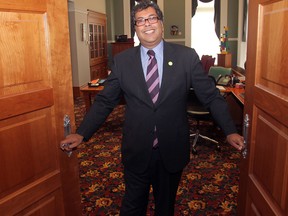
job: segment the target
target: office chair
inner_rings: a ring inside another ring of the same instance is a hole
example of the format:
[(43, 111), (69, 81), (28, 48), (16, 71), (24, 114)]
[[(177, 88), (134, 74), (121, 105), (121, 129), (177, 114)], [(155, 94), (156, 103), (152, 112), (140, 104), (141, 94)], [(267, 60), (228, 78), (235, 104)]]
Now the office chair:
[(191, 134), (190, 133), (190, 137), (195, 137), (193, 141), (192, 148), (192, 152), (193, 154), (197, 154), (197, 150), (196, 147), (198, 143), (197, 142), (199, 138), (203, 138), (204, 139), (212, 142), (216, 144), (216, 150), (220, 151), (220, 147), (219, 142), (207, 136), (200, 134), (200, 121), (213, 121), (212, 117), (210, 113), (201, 103), (194, 92), (193, 88), (192, 90), (191, 88), (188, 100), (188, 104), (187, 111), (188, 116), (192, 117), (197, 122), (196, 127), (196, 132)]
[(231, 80), (232, 73), (232, 69), (231, 68), (227, 68), (220, 66), (211, 66), (208, 73), (208, 76), (213, 77), (214, 77), (215, 81), (216, 81), (216, 85), (228, 85), (230, 80)]
[(209, 71), (209, 70), (211, 66), (214, 66), (215, 61), (215, 57), (214, 59), (211, 55), (202, 55), (201, 59), (201, 63), (204, 70), (207, 75)]

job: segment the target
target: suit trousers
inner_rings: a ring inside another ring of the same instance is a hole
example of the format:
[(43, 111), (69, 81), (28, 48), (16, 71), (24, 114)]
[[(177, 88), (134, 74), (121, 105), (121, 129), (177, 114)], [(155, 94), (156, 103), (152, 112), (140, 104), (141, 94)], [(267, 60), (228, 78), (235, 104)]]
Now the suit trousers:
[(153, 151), (150, 163), (148, 168), (145, 172), (140, 174), (132, 172), (124, 167), (125, 193), (122, 203), (120, 214), (122, 216), (146, 216), (147, 208), (149, 197), (150, 185), (152, 185), (155, 204), (155, 216), (174, 216), (174, 208), (177, 190), (182, 174), (182, 170), (175, 173), (171, 173), (166, 170), (162, 162), (159, 150), (158, 148)]

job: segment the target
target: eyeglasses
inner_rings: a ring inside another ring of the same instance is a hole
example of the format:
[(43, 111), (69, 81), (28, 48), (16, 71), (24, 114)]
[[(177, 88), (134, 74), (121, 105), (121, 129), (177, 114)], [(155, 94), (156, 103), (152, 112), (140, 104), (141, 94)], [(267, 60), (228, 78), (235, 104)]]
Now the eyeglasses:
[(158, 22), (159, 18), (156, 16), (152, 16), (145, 19), (146, 18), (140, 18), (136, 20), (134, 24), (139, 27), (140, 26), (146, 25), (145, 24), (147, 20), (149, 22), (149, 24), (153, 24)]

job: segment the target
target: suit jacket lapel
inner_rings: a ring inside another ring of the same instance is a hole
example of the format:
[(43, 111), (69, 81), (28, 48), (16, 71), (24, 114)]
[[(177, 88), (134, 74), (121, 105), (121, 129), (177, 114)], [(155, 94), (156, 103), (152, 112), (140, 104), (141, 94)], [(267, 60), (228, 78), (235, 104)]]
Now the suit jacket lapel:
[(157, 106), (161, 104), (161, 103), (169, 94), (169, 87), (173, 82), (173, 77), (174, 77), (173, 73), (175, 72), (173, 63), (175, 58), (175, 52), (173, 52), (173, 47), (172, 47), (164, 41), (163, 54), (164, 55), (163, 60), (163, 73), (162, 82), (158, 99), (155, 105)]
[(148, 90), (142, 66), (140, 48), (140, 44), (135, 51), (134, 55), (132, 56), (134, 64), (127, 66), (132, 68), (132, 71), (135, 71), (135, 77), (131, 79), (131, 81), (137, 83), (142, 91), (141, 95), (143, 96), (138, 97), (143, 100), (146, 103), (153, 107), (154, 105), (151, 98), (149, 93)]

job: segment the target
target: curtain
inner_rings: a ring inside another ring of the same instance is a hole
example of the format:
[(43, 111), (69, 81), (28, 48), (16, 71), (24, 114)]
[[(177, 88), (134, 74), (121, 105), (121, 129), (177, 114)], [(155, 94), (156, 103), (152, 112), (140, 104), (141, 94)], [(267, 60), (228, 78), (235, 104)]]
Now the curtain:
[(220, 21), (221, 9), (220, 0), (215, 0), (214, 3), (214, 16), (215, 30), (216, 34), (220, 40)]
[(192, 17), (195, 15), (198, 4), (198, 0), (192, 0)]
[[(214, 16), (215, 30), (216, 34), (220, 40), (220, 15), (221, 13), (220, 0), (214, 0)], [(198, 6), (198, 0), (194, 0), (192, 0), (192, 18), (195, 14)], [(200, 1), (204, 3), (207, 3), (213, 1), (211, 0), (199, 0)]]
[(244, 42), (246, 42), (247, 36), (247, 15), (248, 9), (247, 0), (244, 0), (243, 11), (243, 25), (242, 40)]
[[(132, 19), (130, 23), (131, 34), (131, 38), (134, 38), (135, 33), (134, 24), (133, 22), (132, 24)], [(135, 0), (130, 0), (130, 13), (135, 4)]]

